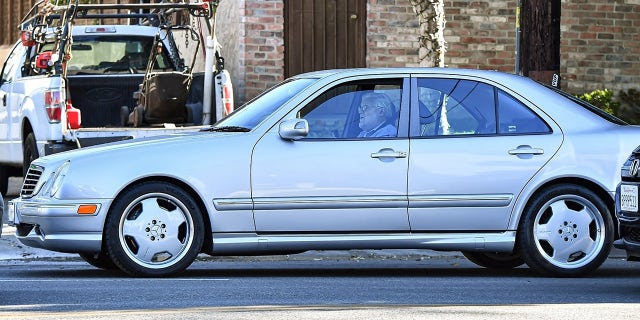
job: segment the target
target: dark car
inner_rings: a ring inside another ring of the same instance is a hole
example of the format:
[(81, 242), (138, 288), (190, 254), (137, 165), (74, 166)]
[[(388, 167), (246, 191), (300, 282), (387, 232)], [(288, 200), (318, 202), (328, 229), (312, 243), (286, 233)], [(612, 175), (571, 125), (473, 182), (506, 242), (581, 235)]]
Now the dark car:
[(638, 206), (638, 192), (640, 185), (640, 176), (639, 172), (640, 164), (640, 146), (634, 150), (621, 169), (621, 182), (616, 191), (616, 214), (619, 224), (619, 239), (613, 243), (615, 247), (626, 251), (628, 261), (640, 261), (640, 214)]
[(2, 225), (4, 209), (4, 201), (1, 194), (0, 195), (0, 237), (2, 234)]

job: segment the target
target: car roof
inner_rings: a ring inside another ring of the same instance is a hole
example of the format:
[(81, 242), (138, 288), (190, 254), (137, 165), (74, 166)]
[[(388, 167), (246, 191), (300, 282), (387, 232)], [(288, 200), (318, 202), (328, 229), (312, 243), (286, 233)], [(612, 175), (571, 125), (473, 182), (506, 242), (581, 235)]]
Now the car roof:
[(538, 83), (535, 81), (526, 77), (514, 74), (499, 71), (455, 68), (414, 67), (400, 67), (398, 68), (360, 68), (332, 69), (305, 73), (297, 75), (291, 78), (312, 78), (319, 79), (332, 77), (339, 78), (344, 78), (354, 76), (359, 76), (393, 74), (405, 74), (439, 76), (457, 76), (481, 78), (505, 85), (518, 87), (520, 85), (527, 86), (531, 86), (531, 83)]
[[(127, 35), (148, 36), (153, 37), (159, 32), (159, 28), (150, 26), (130, 25), (74, 25), (72, 32), (73, 36), (88, 35), (95, 35), (118, 36)], [(99, 30), (104, 30), (101, 32), (97, 31)]]

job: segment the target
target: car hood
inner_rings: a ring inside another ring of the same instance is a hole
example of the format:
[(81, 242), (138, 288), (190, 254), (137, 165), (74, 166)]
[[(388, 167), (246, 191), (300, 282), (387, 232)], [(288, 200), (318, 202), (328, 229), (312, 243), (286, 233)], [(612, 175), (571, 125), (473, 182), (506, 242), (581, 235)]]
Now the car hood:
[[(238, 180), (237, 174), (231, 175), (249, 167), (250, 155), (258, 134), (250, 132), (240, 133), (197, 132), (185, 134), (179, 134), (160, 137), (135, 139), (127, 142), (113, 143), (56, 154), (36, 159), (33, 163), (45, 167), (41, 175), (43, 185), (54, 176), (65, 161), (71, 163), (65, 168), (64, 180), (55, 197), (59, 199), (71, 199), (86, 198), (99, 199), (114, 198), (125, 187), (140, 180), (156, 177), (178, 181), (188, 185), (199, 185), (198, 190), (202, 189), (211, 178), (210, 173), (214, 171), (221, 181), (229, 181)], [(46, 192), (36, 196), (47, 197)], [(231, 167), (240, 169), (234, 170), (227, 169)]]
[(218, 140), (233, 136), (246, 135), (249, 133), (235, 133), (203, 132), (190, 132), (188, 133), (178, 133), (174, 134), (141, 138), (104, 144), (68, 151), (46, 156), (38, 159), (35, 161), (51, 165), (57, 162), (63, 162), (69, 160), (75, 161), (82, 160), (86, 158), (94, 158), (104, 154), (110, 154), (114, 155), (118, 153), (125, 154), (129, 157), (144, 155), (151, 158), (156, 150), (178, 150), (177, 146), (185, 146), (199, 141), (206, 140), (207, 144), (214, 143), (210, 140)]

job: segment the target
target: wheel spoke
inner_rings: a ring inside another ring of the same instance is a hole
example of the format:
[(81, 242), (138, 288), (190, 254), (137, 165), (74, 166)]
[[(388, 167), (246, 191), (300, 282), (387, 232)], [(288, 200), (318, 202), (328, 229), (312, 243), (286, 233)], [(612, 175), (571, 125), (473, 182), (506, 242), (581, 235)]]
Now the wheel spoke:
[(550, 204), (552, 215), (547, 224), (551, 226), (561, 225), (565, 221), (567, 216), (570, 215), (573, 210), (569, 209), (564, 201), (558, 201)]
[(595, 220), (594, 217), (595, 215), (589, 208), (585, 207), (581, 210), (577, 211), (575, 211), (575, 213), (571, 218), (574, 223), (580, 228), (586, 230), (588, 230), (590, 224)]
[(148, 263), (151, 262), (152, 257), (155, 253), (155, 249), (153, 247), (153, 243), (150, 241), (145, 237), (140, 237), (135, 240), (138, 246), (137, 254), (135, 252), (134, 256), (141, 261)]
[(552, 257), (553, 259), (562, 263), (566, 263), (570, 260), (570, 256), (575, 252), (571, 247), (572, 246), (562, 245), (558, 245), (554, 246), (552, 245), (554, 249), (554, 252)]

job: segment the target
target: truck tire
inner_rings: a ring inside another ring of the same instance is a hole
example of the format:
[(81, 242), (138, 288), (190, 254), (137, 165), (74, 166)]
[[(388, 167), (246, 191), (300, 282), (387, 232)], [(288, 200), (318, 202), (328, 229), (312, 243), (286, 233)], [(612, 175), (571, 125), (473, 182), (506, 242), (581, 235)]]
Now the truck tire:
[(39, 158), (35, 137), (31, 131), (26, 137), (23, 144), (23, 178), (27, 174), (29, 167), (32, 161)]
[(6, 166), (0, 165), (0, 194), (4, 197), (6, 197), (8, 189), (8, 184), (9, 176), (8, 172), (9, 172), (8, 168)]

